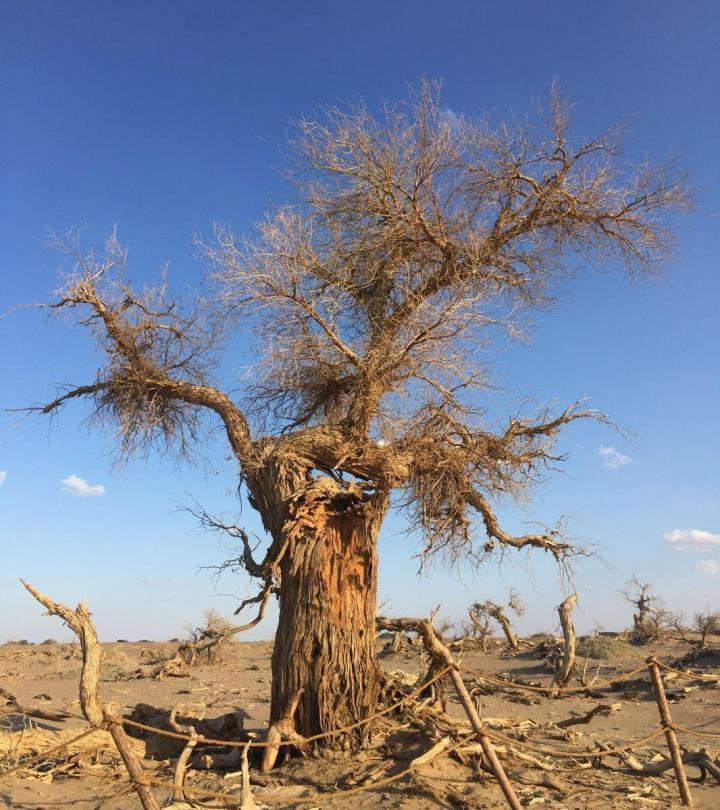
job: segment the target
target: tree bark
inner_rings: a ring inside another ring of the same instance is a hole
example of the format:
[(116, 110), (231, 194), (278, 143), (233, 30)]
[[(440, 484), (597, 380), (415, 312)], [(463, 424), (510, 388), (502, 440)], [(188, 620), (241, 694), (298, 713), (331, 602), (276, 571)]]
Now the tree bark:
[[(367, 495), (354, 484), (345, 486), (327, 476), (313, 480), (291, 499), (282, 533), (282, 547), (278, 567), (281, 582), (278, 627), (272, 661), (271, 725), (283, 730), (273, 738), (293, 739), (293, 731), (306, 737), (354, 723), (369, 716), (375, 709), (379, 687), (379, 673), (375, 644), (375, 616), (377, 597), (377, 535), (387, 508), (387, 497), (382, 494)], [(329, 737), (323, 744), (332, 746), (360, 745), (370, 729), (366, 725), (349, 736)], [(274, 756), (265, 761), (265, 768), (272, 767)], [(287, 713), (296, 706), (293, 718)]]
[(497, 620), (501, 627), (509, 645), (512, 650), (517, 650), (519, 647), (519, 641), (517, 636), (513, 630), (509, 620), (502, 609), (499, 607), (490, 614)]
[(559, 687), (565, 686), (570, 679), (575, 668), (576, 652), (576, 635), (572, 618), (572, 612), (577, 603), (578, 598), (575, 592), (559, 604), (558, 611), (564, 638), (563, 654), (561, 664), (555, 675), (555, 684)]

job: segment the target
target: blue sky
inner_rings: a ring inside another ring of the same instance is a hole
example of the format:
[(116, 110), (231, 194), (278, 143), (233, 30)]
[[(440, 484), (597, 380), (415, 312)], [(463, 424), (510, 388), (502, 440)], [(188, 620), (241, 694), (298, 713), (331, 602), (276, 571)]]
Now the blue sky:
[[(720, 75), (717, 42), (720, 35), (720, 6), (713, 2), (517, 2), (309, 2), (76, 2), (0, 2), (0, 307), (46, 299), (57, 284), (58, 257), (44, 246), (46, 230), (82, 225), (85, 244), (98, 243), (116, 222), (130, 250), (130, 278), (142, 284), (167, 260), (174, 285), (197, 284), (204, 269), (190, 257), (190, 236), (218, 219), (246, 232), (270, 201), (287, 199), (290, 192), (278, 175), (288, 122), (324, 104), (360, 95), (371, 105), (399, 98), (422, 77), (444, 80), (443, 105), (458, 113), (525, 111), (557, 79), (576, 101), (576, 132), (588, 136), (619, 120), (630, 122), (625, 152), (630, 161), (679, 156), (698, 188), (698, 211), (681, 220), (679, 252), (658, 281), (632, 282), (621, 273), (588, 273), (565, 292), (555, 310), (537, 317), (532, 343), (513, 347), (494, 360), (500, 391), (493, 406), (512, 410), (518, 394), (561, 403), (583, 396), (636, 434), (630, 443), (598, 424), (572, 425), (560, 445), (571, 454), (564, 475), (555, 476), (520, 509), (502, 504), (501, 513), (510, 529), (568, 514), (570, 533), (598, 544), (602, 559), (585, 560), (578, 572), (580, 628), (617, 627), (631, 618), (617, 591), (634, 572), (651, 581), (670, 606), (691, 611), (720, 603), (719, 350)], [(58, 599), (89, 602), (104, 638), (175, 637), (208, 606), (228, 613), (249, 590), (246, 577), (214, 579), (198, 567), (222, 561), (225, 549), (218, 538), (197, 533), (192, 518), (178, 508), (195, 497), (211, 510), (233, 512), (236, 476), (219, 436), (205, 448), (210, 463), (203, 469), (152, 457), (113, 467), (112, 438), (84, 424), (85, 408), (73, 404), (51, 425), (42, 418), (0, 413), (0, 639), (62, 635), (17, 584), (20, 575)], [(381, 596), (389, 613), (425, 613), (437, 604), (452, 618), (477, 598), (501, 598), (512, 585), (526, 596), (525, 630), (551, 629), (563, 588), (552, 566), (539, 556), (513, 558), (477, 571), (416, 573), (415, 541), (391, 518), (381, 538)], [(47, 399), (56, 383), (91, 381), (97, 360), (84, 332), (32, 310), (0, 319), (0, 407), (13, 408)], [(267, 638), (273, 631), (272, 616), (254, 635)], [(256, 517), (246, 508), (242, 521), (257, 531)]]

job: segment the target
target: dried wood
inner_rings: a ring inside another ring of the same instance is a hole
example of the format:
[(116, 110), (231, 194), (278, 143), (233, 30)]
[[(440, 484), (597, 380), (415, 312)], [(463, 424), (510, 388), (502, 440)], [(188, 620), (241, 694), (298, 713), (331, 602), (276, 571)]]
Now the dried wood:
[(98, 696), (98, 691), (102, 650), (91, 615), (84, 603), (80, 602), (74, 612), (63, 604), (54, 602), (31, 585), (21, 580), (24, 587), (32, 594), (35, 599), (45, 606), (50, 614), (60, 617), (77, 635), (81, 644), (83, 663), (80, 680), (80, 703), (83, 714), (93, 727), (106, 726), (124, 763), (144, 810), (159, 810), (157, 803), (135, 754), (133, 747), (122, 726), (122, 717), (117, 707), (111, 705), (103, 707)]
[[(642, 776), (659, 776), (674, 767), (674, 762), (672, 758), (666, 758), (656, 761), (642, 763), (633, 755), (628, 753), (620, 756), (624, 763), (630, 770)], [(696, 766), (701, 771), (701, 782), (705, 779), (708, 772), (720, 785), (720, 767), (705, 750), (700, 751), (683, 751), (681, 756), (683, 764)]]
[(670, 712), (659, 667), (656, 660), (651, 657), (647, 663), (660, 716), (661, 722), (664, 728), (666, 739), (674, 769), (676, 780), (683, 804), (689, 807), (694, 806), (683, 766), (682, 758)]
[(558, 612), (563, 632), (564, 641), (561, 664), (555, 676), (554, 682), (559, 689), (566, 685), (570, 679), (575, 668), (576, 635), (572, 619), (572, 612), (577, 603), (577, 594), (573, 593), (562, 602), (558, 608)]
[(490, 765), (508, 804), (514, 810), (521, 810), (521, 805), (494, 750), (493, 744), (483, 732), (483, 723), (472, 701), (450, 652), (436, 633), (430, 621), (411, 618), (387, 619), (379, 616), (376, 622), (379, 628), (395, 630), (401, 629), (412, 630), (419, 633), (429, 654), (445, 666), (453, 667), (449, 674), (457, 692), (458, 696), (474, 730), (478, 735), (486, 758)]
[(20, 580), (28, 592), (47, 609), (48, 614), (58, 616), (75, 632), (81, 644), (83, 663), (80, 680), (79, 693), (81, 710), (88, 721), (94, 726), (100, 726), (104, 723), (103, 711), (98, 696), (102, 650), (90, 613), (84, 603), (80, 602), (74, 611), (62, 604), (55, 602), (28, 583)]
[(271, 744), (265, 748), (261, 767), (261, 772), (267, 772), (273, 768), (279, 754), (280, 746), (272, 743), (290, 742), (300, 749), (305, 747), (305, 738), (295, 730), (294, 716), (300, 703), (304, 690), (298, 689), (281, 719), (272, 723), (268, 730), (266, 741)]
[(197, 731), (193, 725), (179, 723), (176, 718), (178, 706), (176, 705), (172, 710), (169, 717), (169, 724), (175, 732), (192, 736), (187, 742), (177, 761), (174, 773), (172, 801), (176, 803), (185, 801), (187, 799), (184, 788), (184, 784), (188, 762), (197, 744)]

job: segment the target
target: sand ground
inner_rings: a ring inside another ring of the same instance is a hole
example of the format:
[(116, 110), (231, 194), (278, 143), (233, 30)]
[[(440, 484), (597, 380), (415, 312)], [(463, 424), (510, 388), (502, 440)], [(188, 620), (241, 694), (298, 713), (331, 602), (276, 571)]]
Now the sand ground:
[[(255, 799), (270, 808), (292, 807), (304, 810), (327, 808), (500, 808), (506, 806), (495, 783), (469, 761), (465, 764), (446, 756), (419, 770), (420, 777), (345, 796), (326, 792), (346, 787), (384, 763), (393, 762), (386, 775), (406, 768), (409, 760), (433, 745), (435, 731), (423, 723), (405, 725), (379, 735), (366, 753), (297, 758), (265, 776), (253, 772)], [(268, 727), (271, 643), (232, 643), (220, 662), (193, 667), (191, 677), (160, 680), (130, 677), (138, 670), (150, 672), (152, 659), (174, 652), (176, 643), (107, 643), (101, 698), (120, 704), (125, 714), (169, 710), (179, 702), (183, 713), (213, 717), (240, 710), (246, 729), (261, 733)], [(613, 746), (642, 737), (658, 728), (657, 707), (649, 689), (641, 685), (605, 691), (595, 697), (577, 696), (554, 699), (531, 693), (503, 691), (477, 697), (484, 717), (536, 722), (522, 733), (527, 743), (558, 747), (592, 748), (597, 741)], [(584, 808), (669, 807), (679, 805), (671, 769), (658, 778), (633, 775), (618, 758), (607, 757), (601, 767), (579, 768), (576, 763), (555, 760), (551, 773), (566, 789), (562, 792), (541, 786), (514, 783), (523, 805), (551, 808)], [(140, 806), (134, 795), (121, 793), (127, 788), (120, 771), (94, 765), (106, 761), (101, 751), (89, 762), (62, 773), (15, 774), (0, 780), (0, 806), (32, 810), (69, 808), (118, 810)], [(5, 645), (0, 648), (0, 686), (29, 710), (79, 712), (78, 683), (81, 662), (77, 645)], [(674, 722), (687, 728), (720, 734), (720, 687), (717, 682), (678, 679), (667, 682)], [(551, 680), (546, 663), (530, 650), (511, 655), (499, 647), (492, 654), (465, 653), (463, 661), (470, 668), (546, 684)], [(599, 683), (619, 672), (633, 670), (650, 654), (669, 660), (687, 650), (678, 646), (654, 644), (636, 647), (625, 645), (609, 659), (587, 661), (589, 673), (600, 667)], [(239, 790), (240, 778), (237, 767), (228, 773), (191, 770), (187, 786), (225, 792)], [(156, 776), (171, 786), (174, 759), (180, 748), (147, 740), (148, 766)], [(411, 648), (398, 653), (381, 652), (383, 669), (421, 675), (427, 666), (418, 650)], [(710, 777), (700, 784), (698, 769), (688, 766), (696, 808), (720, 808), (720, 786)], [(584, 714), (600, 703), (621, 703), (619, 710), (561, 733), (553, 723)], [(40, 730), (83, 729), (79, 716), (59, 722), (31, 720)], [(642, 763), (668, 754), (662, 736), (636, 755)], [(693, 669), (720, 676), (720, 654), (714, 653), (697, 660)], [(720, 740), (682, 739), (690, 751), (705, 748), (717, 759)], [(450, 695), (447, 712), (456, 719), (464, 719), (460, 704)], [(157, 787), (156, 794), (161, 805), (169, 796), (170, 787)], [(16, 713), (5, 716), (3, 724), (29, 722)], [(544, 772), (521, 764), (515, 771), (538, 776)], [(216, 800), (204, 799), (203, 806), (223, 806)]]

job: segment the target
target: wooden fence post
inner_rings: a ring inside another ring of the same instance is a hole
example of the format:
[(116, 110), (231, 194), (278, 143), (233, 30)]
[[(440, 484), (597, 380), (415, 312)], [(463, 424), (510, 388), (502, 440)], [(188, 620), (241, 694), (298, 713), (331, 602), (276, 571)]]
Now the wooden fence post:
[[(484, 753), (495, 775), (509, 806), (514, 810), (522, 810), (522, 806), (519, 801), (492, 744), (491, 740), (485, 735), (482, 721), (468, 692), (461, 675), (452, 661), (453, 668), (449, 673), (459, 697), (461, 703), (468, 717), (473, 728), (477, 733)], [(448, 658), (452, 659), (448, 652)]]
[(383, 617), (376, 617), (377, 628), (398, 631), (408, 630), (417, 632), (422, 638), (427, 650), (434, 659), (451, 668), (449, 674), (462, 705), (473, 729), (477, 734), (484, 754), (495, 776), (509, 806), (513, 810), (522, 810), (522, 806), (489, 738), (485, 733), (485, 727), (457, 668), (457, 664), (447, 647), (436, 633), (431, 621), (413, 618), (390, 619)]
[(684, 806), (692, 807), (693, 803), (684, 769), (681, 753), (678, 744), (662, 680), (658, 663), (655, 657), (651, 657), (646, 660), (657, 703), (662, 726), (664, 730), (674, 769), (680, 795)]
[(124, 763), (132, 785), (139, 798), (144, 810), (159, 810), (159, 806), (145, 777), (145, 772), (136, 757), (122, 723), (122, 715), (118, 707), (109, 703), (104, 712), (108, 730)]

